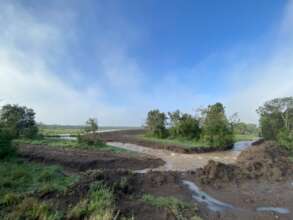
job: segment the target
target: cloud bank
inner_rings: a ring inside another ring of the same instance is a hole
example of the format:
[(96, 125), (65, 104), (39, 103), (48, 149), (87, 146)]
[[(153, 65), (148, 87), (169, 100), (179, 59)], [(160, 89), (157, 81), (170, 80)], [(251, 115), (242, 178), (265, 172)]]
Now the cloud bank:
[[(54, 7), (41, 16), (35, 8), (26, 6), (16, 1), (3, 1), (0, 6), (0, 25), (2, 30), (0, 34), (0, 105), (8, 103), (16, 103), (34, 108), (37, 113), (37, 120), (46, 123), (71, 124), (82, 124), (89, 117), (97, 117), (102, 125), (139, 125), (143, 123), (146, 112), (151, 108), (160, 108), (165, 111), (171, 111), (179, 108), (185, 111), (191, 112), (202, 105), (218, 101), (224, 102), (229, 113), (238, 112), (242, 120), (250, 122), (257, 122), (257, 117), (255, 109), (265, 101), (272, 98), (293, 95), (293, 2), (289, 2), (279, 23), (273, 27), (267, 42), (262, 45), (254, 45), (255, 58), (242, 56), (242, 47), (229, 53), (216, 53), (199, 63), (195, 63), (194, 67), (170, 71), (156, 81), (152, 81), (148, 73), (140, 64), (133, 54), (129, 52), (131, 48), (143, 43), (144, 30), (129, 24), (127, 20), (115, 18), (121, 22), (110, 30), (97, 26), (97, 35), (89, 46), (97, 63), (92, 67), (90, 76), (84, 71), (78, 68), (78, 56), (72, 53), (72, 49), (80, 35), (78, 16), (79, 4), (62, 11)], [(232, 57), (241, 57), (227, 62), (221, 71), (225, 71), (227, 77), (225, 85), (227, 91), (223, 94), (213, 93), (196, 88), (204, 78), (205, 71), (209, 71), (208, 66), (223, 56), (229, 60)], [(182, 72), (182, 77), (178, 74), (173, 74), (174, 71)], [(260, 56), (258, 50), (267, 50), (268, 52), (262, 51)], [(68, 67), (62, 66), (63, 61)], [(73, 81), (79, 82), (83, 81), (82, 85)], [(63, 18), (58, 19), (61, 13)]]

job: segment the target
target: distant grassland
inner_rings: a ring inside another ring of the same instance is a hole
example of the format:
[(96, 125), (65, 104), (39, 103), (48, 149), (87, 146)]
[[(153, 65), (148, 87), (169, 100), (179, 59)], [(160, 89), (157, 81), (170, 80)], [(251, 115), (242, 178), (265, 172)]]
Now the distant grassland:
[[(57, 136), (65, 134), (67, 135), (67, 134), (71, 136), (76, 136), (85, 132), (85, 126), (80, 126), (62, 125), (39, 125), (39, 130), (42, 135), (47, 136)], [(117, 127), (105, 126), (101, 126), (103, 127), (99, 127), (99, 131), (112, 130), (118, 130), (131, 129), (135, 129), (139, 127)]]

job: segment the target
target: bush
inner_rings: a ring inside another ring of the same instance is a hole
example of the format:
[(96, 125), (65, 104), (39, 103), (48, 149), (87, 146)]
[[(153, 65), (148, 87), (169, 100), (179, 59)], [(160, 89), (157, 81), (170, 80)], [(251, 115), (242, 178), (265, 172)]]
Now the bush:
[(4, 127), (0, 128), (0, 159), (2, 159), (6, 157), (14, 155), (15, 151), (15, 150), (14, 146), (13, 148), (11, 143), (12, 139), (10, 134)]
[(80, 144), (93, 145), (98, 145), (98, 146), (106, 144), (95, 134), (86, 134), (84, 135), (78, 135), (77, 139)]
[(188, 114), (182, 114), (178, 111), (176, 111), (172, 113), (168, 113), (171, 122), (170, 135), (175, 138), (180, 137), (191, 139), (197, 139), (200, 137), (200, 133), (199, 122), (196, 118), (192, 117), (192, 115)]

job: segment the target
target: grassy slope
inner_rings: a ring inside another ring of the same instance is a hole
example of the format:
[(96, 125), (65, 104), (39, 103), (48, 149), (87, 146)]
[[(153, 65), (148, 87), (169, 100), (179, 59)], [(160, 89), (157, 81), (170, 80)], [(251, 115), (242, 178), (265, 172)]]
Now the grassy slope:
[(63, 173), (61, 168), (57, 166), (44, 166), (32, 163), (24, 162), (17, 159), (11, 159), (9, 160), (5, 160), (0, 162), (0, 216), (1, 219), (5, 218), (10, 219), (21, 219), (21, 217), (28, 219), (32, 219), (37, 216), (43, 219), (49, 218), (52, 219), (57, 219), (60, 214), (56, 211), (52, 211), (49, 204), (39, 201), (37, 196), (44, 195), (51, 192), (63, 192), (71, 185), (76, 182), (79, 178), (78, 176), (65, 176)]

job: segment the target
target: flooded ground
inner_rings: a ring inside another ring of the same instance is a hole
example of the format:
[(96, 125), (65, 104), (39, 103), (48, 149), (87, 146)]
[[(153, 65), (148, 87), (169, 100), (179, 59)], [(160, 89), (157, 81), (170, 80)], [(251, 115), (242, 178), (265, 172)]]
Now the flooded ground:
[(241, 152), (243, 150), (250, 146), (252, 142), (250, 141), (243, 141), (235, 143), (234, 148), (228, 151), (217, 152), (198, 154), (189, 154), (177, 153), (165, 150), (160, 149), (156, 149), (150, 148), (128, 143), (112, 142), (108, 142), (107, 144), (117, 147), (146, 154), (160, 158), (167, 163), (163, 166), (152, 170), (169, 171), (182, 171), (193, 170), (205, 166), (209, 160), (213, 160), (225, 163), (232, 163), (236, 161), (237, 157)]

